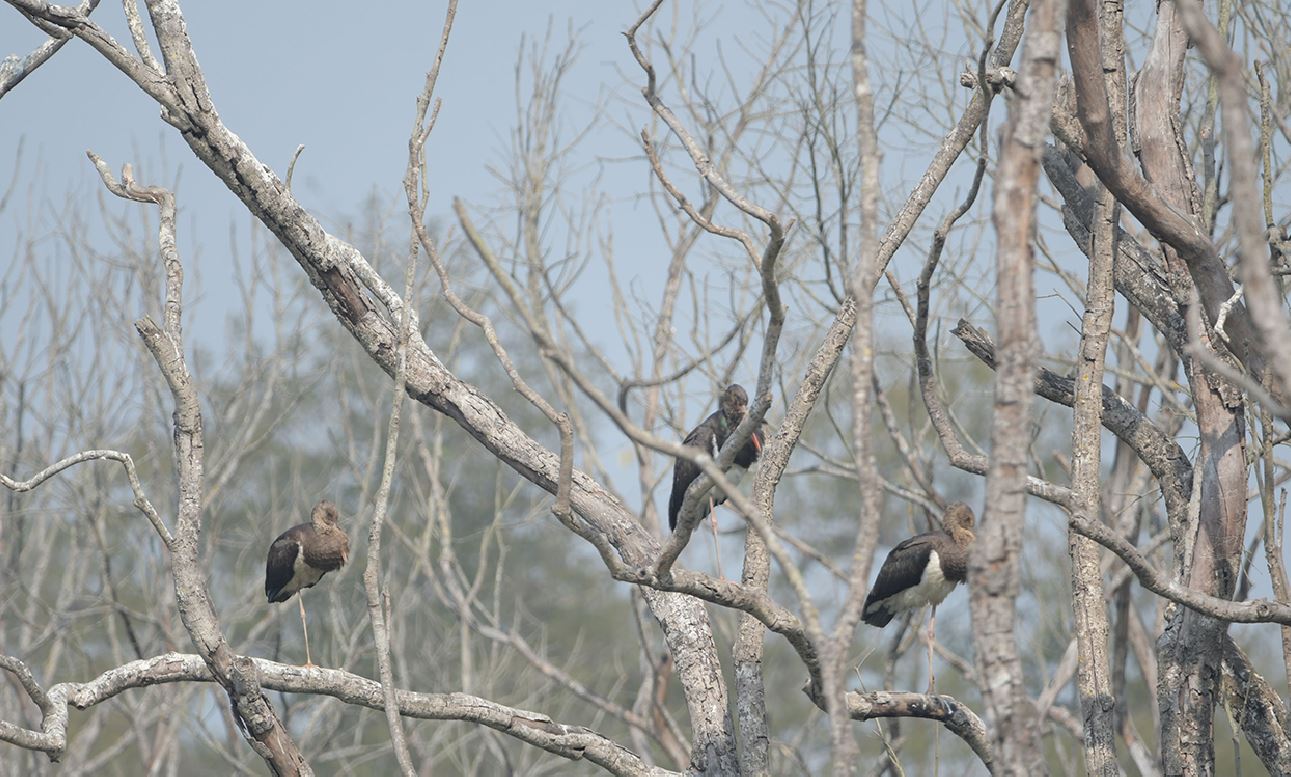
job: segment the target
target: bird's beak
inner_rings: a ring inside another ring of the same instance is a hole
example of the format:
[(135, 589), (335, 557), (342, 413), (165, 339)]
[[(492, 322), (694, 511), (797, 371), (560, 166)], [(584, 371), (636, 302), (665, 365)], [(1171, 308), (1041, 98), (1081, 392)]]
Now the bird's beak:
[(760, 454), (762, 451), (762, 446), (761, 442), (757, 433), (755, 432), (750, 438), (756, 452)]

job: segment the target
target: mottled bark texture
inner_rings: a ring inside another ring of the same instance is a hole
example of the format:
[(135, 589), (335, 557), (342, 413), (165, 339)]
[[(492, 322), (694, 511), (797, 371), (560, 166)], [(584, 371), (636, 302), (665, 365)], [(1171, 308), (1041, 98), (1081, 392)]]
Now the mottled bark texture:
[(1254, 752), (1270, 775), (1291, 775), (1291, 732), (1286, 705), (1275, 687), (1267, 679), (1256, 673), (1247, 656), (1226, 634), (1223, 640), (1222, 674), (1220, 684), (1222, 699)]
[[(1098, 49), (1097, 2), (1074, 0), (1068, 33), (1079, 118), (1087, 137), (1084, 155), (1100, 179), (1163, 244), (1167, 274), (1176, 300), (1199, 299), (1212, 322), (1234, 289), (1211, 241), (1180, 130), (1180, 107), (1186, 39), (1173, 2), (1160, 3), (1152, 47), (1137, 80), (1135, 142), (1143, 172), (1141, 177), (1115, 143)], [(1185, 515), (1170, 515), (1181, 582), (1188, 588), (1222, 598), (1232, 596), (1246, 518), (1245, 486), (1244, 415), (1240, 404), (1194, 358), (1185, 359), (1201, 442), (1196, 475), (1201, 478), (1199, 504)], [(1158, 647), (1160, 670), (1157, 692), (1161, 711), (1161, 756), (1165, 774), (1210, 775), (1214, 770), (1213, 717), (1226, 623), (1185, 608), (1172, 607)], [(1263, 374), (1263, 356), (1253, 345), (1253, 328), (1245, 309), (1238, 305), (1230, 312), (1229, 335), (1236, 355), (1254, 375)]]
[(992, 725), (997, 771), (1011, 775), (1039, 775), (1047, 772), (1039, 737), (1039, 727), (1026, 692), (1016, 635), (1019, 559), (1025, 515), (1030, 436), (1029, 412), (1036, 353), (1032, 239), (1034, 234), (1040, 161), (1055, 89), (1064, 3), (1060, 0), (1041, 0), (1032, 5), (1018, 90), (1010, 107), (996, 180), (993, 218), (998, 237), (996, 321), (1000, 340), (984, 513), (981, 529), (970, 557), (969, 578), (975, 656), (984, 702)]
[[(1196, 468), (1200, 479), (1200, 503), (1175, 543), (1181, 577), (1187, 587), (1220, 597), (1232, 596), (1246, 520), (1245, 416), (1240, 404), (1227, 401), (1213, 377), (1193, 360), (1185, 360), (1202, 440)], [(1161, 758), (1165, 775), (1208, 775), (1214, 773), (1214, 716), (1226, 622), (1174, 607), (1158, 644), (1158, 698), (1161, 711)], [(1158, 194), (1179, 212), (1190, 214), (1197, 224), (1205, 224), (1177, 121), (1183, 77), (1182, 66), (1186, 41), (1173, 3), (1163, 3), (1158, 10), (1158, 22), (1151, 56), (1140, 73), (1137, 122), (1140, 157), (1145, 176), (1157, 183)], [(1166, 247), (1166, 261), (1176, 278), (1186, 274), (1175, 269), (1181, 256), (1212, 321), (1218, 308), (1233, 292), (1222, 260), (1214, 253), (1177, 252)], [(1230, 336), (1249, 367), (1259, 374), (1254, 357), (1240, 352), (1252, 341), (1248, 319), (1241, 313), (1230, 323)]]
[[(1106, 187), (1098, 187), (1095, 215), (1086, 252), (1088, 267), (1085, 302), (1074, 387), (1072, 444), (1072, 511), (1085, 521), (1101, 521), (1103, 376), (1115, 302), (1113, 265), (1116, 253), (1115, 238), (1120, 209)], [(1069, 529), (1073, 622), (1078, 649), (1077, 686), (1083, 719), (1083, 744), (1086, 774), (1112, 777), (1120, 773), (1115, 751), (1114, 726), (1115, 693), (1112, 687), (1108, 647), (1109, 623), (1101, 566), (1101, 547), (1095, 542)], [(1126, 139), (1122, 6), (1116, 1), (1100, 4), (1101, 56), (1116, 141), (1123, 147)]]
[[(1098, 204), (1087, 254), (1089, 260), (1082, 330), (1077, 355), (1074, 389), (1072, 444), (1072, 511), (1087, 521), (1101, 521), (1101, 425), (1104, 366), (1114, 307), (1113, 273), (1115, 222), (1120, 209), (1105, 188), (1098, 191)], [(1115, 754), (1113, 726), (1114, 696), (1111, 683), (1108, 647), (1109, 623), (1100, 564), (1101, 549), (1096, 542), (1069, 531), (1073, 619), (1072, 624), (1078, 646), (1077, 685), (1083, 718), (1083, 743), (1086, 774), (1112, 776), (1120, 773)], [(1103, 41), (1104, 68), (1110, 91), (1123, 95), (1115, 76), (1121, 72), (1119, 56), (1109, 63), (1107, 35)], [(1103, 32), (1120, 35), (1119, 8), (1105, 4)], [(1123, 116), (1123, 106), (1113, 103), (1116, 112)], [(1116, 16), (1116, 22), (1109, 26), (1107, 16)]]

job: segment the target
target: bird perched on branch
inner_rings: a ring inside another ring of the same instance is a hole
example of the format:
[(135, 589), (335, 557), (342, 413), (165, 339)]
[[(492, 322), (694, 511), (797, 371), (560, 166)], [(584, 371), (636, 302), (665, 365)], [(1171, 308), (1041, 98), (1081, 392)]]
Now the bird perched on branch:
[(307, 667), (312, 667), (303, 599), (303, 589), (314, 586), (327, 572), (340, 569), (348, 562), (349, 538), (338, 522), (338, 512), (332, 501), (322, 500), (312, 509), (310, 522), (293, 526), (276, 538), (269, 548), (266, 565), (265, 594), (270, 603), (284, 602), (299, 592), (298, 600), (304, 635)]
[(864, 623), (883, 628), (898, 614), (930, 605), (935, 608), (966, 576), (969, 548), (975, 537), (973, 531), (975, 520), (973, 510), (964, 503), (953, 503), (945, 511), (942, 530), (919, 534), (902, 541), (889, 552), (866, 599), (863, 611)]
[[(702, 451), (715, 458), (730, 435), (744, 418), (748, 409), (748, 396), (744, 388), (737, 384), (732, 384), (724, 390), (719, 401), (719, 408), (691, 431), (683, 440), (683, 445)], [(686, 491), (702, 472), (698, 465), (688, 460), (678, 459), (675, 464), (669, 506), (669, 528), (675, 530)], [(737, 485), (747, 470), (760, 456), (763, 440), (763, 430), (755, 429), (747, 443), (738, 451), (731, 467), (727, 472), (727, 478)], [(717, 540), (716, 518), (713, 514), (715, 507), (726, 501), (726, 494), (719, 491), (714, 495), (711, 491), (705, 512), (710, 518), (715, 544)], [(720, 554), (718, 564), (720, 575)]]
[(929, 693), (935, 688), (935, 676), (932, 665), (936, 608), (959, 583), (966, 580), (969, 550), (974, 538), (975, 517), (972, 509), (963, 503), (953, 503), (947, 507), (942, 520), (943, 530), (919, 534), (902, 541), (889, 552), (865, 601), (862, 618), (865, 623), (881, 628), (887, 625), (896, 615), (931, 605), (931, 614), (927, 633)]

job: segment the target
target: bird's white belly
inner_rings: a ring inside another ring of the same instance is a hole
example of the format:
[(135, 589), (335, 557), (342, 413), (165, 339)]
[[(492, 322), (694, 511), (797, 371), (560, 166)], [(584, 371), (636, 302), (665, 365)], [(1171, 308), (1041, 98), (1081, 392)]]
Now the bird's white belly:
[(299, 590), (313, 586), (318, 583), (325, 572), (310, 566), (305, 561), (304, 548), (297, 543), (298, 547), (293, 566), (293, 576), (285, 588), (289, 590)]
[(931, 551), (928, 563), (918, 584), (888, 598), (893, 610), (914, 609), (927, 605), (936, 605), (941, 603), (958, 584), (954, 581), (946, 579), (942, 570), (939, 557), (936, 551)]
[[(733, 464), (725, 473), (727, 480), (731, 482), (734, 487), (738, 488), (747, 472), (747, 469)], [(727, 493), (719, 489), (715, 489), (716, 493), (725, 497)]]

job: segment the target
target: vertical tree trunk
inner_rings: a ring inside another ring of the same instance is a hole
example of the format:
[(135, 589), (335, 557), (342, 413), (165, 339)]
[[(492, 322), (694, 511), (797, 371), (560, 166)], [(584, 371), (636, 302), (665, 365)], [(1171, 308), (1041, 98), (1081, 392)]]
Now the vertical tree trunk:
[[(1114, 219), (1118, 210), (1109, 192), (1102, 191), (1092, 239), (1082, 336), (1078, 356), (1073, 410), (1072, 511), (1090, 520), (1100, 520), (1102, 389), (1102, 376), (1113, 310), (1112, 274)], [(1068, 535), (1071, 561), (1073, 624), (1078, 646), (1077, 682), (1084, 721), (1084, 749), (1087, 774), (1119, 775), (1114, 746), (1113, 721), (1114, 696), (1111, 688), (1108, 652), (1109, 625), (1100, 561), (1100, 545), (1073, 532)]]
[[(1072, 461), (1072, 510), (1089, 520), (1100, 520), (1102, 396), (1104, 365), (1114, 309), (1113, 264), (1116, 248), (1114, 242), (1119, 210), (1114, 198), (1104, 187), (1100, 187), (1097, 210), (1090, 234), (1088, 278), (1073, 404)], [(1108, 651), (1109, 625), (1100, 561), (1100, 546), (1072, 532), (1068, 535), (1071, 561), (1073, 622), (1078, 647), (1077, 682), (1083, 717), (1085, 768), (1088, 775), (1119, 775), (1114, 743), (1114, 700)], [(1122, 46), (1122, 7), (1114, 2), (1101, 5), (1101, 56), (1117, 143), (1125, 142), (1124, 80)]]
[[(1232, 596), (1246, 518), (1246, 469), (1244, 445), (1244, 416), (1239, 402), (1227, 402), (1222, 387), (1192, 358), (1185, 365), (1194, 399), (1201, 444), (1195, 471), (1200, 479), (1200, 504), (1189, 511), (1188, 522), (1172, 526), (1180, 575), (1188, 587), (1218, 596)], [(1211, 775), (1214, 769), (1213, 721), (1226, 623), (1171, 605), (1158, 649), (1160, 672), (1157, 691), (1161, 712), (1161, 756), (1165, 775)], [(1154, 183), (1158, 195), (1180, 212), (1189, 214), (1204, 232), (1206, 221), (1180, 130), (1180, 108), (1187, 41), (1173, 2), (1162, 2), (1158, 8), (1158, 19), (1151, 52), (1139, 74), (1136, 107), (1137, 148), (1144, 175)], [(1206, 275), (1224, 271), (1223, 267), (1188, 266), (1172, 248), (1164, 248), (1177, 300), (1197, 299), (1196, 286), (1206, 283)]]
[(1025, 507), (1030, 435), (1029, 415), (1036, 350), (1032, 242), (1035, 226), (1036, 189), (1041, 155), (1056, 84), (1064, 0), (1038, 0), (1031, 9), (1018, 96), (1010, 110), (996, 184), (993, 218), (998, 235), (996, 315), (999, 347), (986, 500), (982, 526), (970, 560), (969, 577), (975, 653), (985, 704), (993, 724), (997, 768), (1004, 775), (1038, 775), (1047, 773), (1035, 718), (1031, 713), (1016, 638), (1016, 601), (1019, 591), (1019, 559)]

